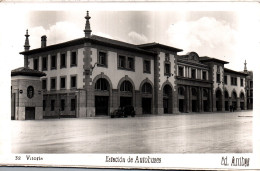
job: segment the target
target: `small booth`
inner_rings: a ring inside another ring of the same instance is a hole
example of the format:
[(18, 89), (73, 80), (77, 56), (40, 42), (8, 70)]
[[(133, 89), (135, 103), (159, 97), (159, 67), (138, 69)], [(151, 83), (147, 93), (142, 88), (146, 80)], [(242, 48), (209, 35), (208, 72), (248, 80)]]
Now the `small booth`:
[(31, 120), (42, 119), (43, 117), (43, 99), (42, 88), (40, 77), (45, 76), (46, 76), (46, 74), (40, 71), (30, 69), (28, 68), (22, 67), (11, 71), (11, 119), (14, 120)]

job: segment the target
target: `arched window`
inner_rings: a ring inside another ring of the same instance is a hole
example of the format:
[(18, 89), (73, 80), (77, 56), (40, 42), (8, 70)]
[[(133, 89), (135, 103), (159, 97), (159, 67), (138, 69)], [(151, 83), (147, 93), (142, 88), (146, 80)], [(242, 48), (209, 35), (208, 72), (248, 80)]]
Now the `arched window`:
[(227, 91), (225, 91), (225, 98), (229, 98), (229, 95)]
[(244, 93), (241, 93), (240, 95), (240, 99), (244, 99)]
[(178, 94), (180, 95), (184, 95), (184, 88), (183, 87), (179, 87), (178, 90)]
[(236, 92), (233, 92), (232, 94), (232, 98), (235, 99), (237, 98), (237, 96)]
[(132, 84), (128, 81), (125, 81), (121, 84), (120, 91), (127, 92), (132, 92), (133, 86), (132, 88)]
[(163, 95), (166, 96), (170, 96), (172, 92), (172, 90), (170, 86), (169, 85), (165, 85), (163, 91)]
[(205, 89), (203, 89), (203, 97), (208, 97), (208, 91)]
[(101, 79), (98, 79), (95, 85), (95, 90), (104, 91), (108, 91), (109, 89), (109, 84), (107, 80), (103, 78), (99, 78)]
[(216, 98), (221, 98), (222, 94), (220, 90), (217, 90), (216, 93)]
[(192, 88), (192, 94), (193, 96), (197, 96), (197, 90), (194, 88)]
[(145, 93), (150, 93), (151, 95), (152, 91), (152, 87), (150, 83), (144, 83), (142, 87), (142, 92)]

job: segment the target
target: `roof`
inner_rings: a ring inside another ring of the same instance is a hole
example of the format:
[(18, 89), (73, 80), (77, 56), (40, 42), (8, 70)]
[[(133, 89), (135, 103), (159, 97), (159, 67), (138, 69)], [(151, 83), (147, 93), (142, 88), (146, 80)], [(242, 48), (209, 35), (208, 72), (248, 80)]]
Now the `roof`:
[(46, 76), (46, 75), (45, 73), (40, 71), (27, 68), (23, 67), (21, 67), (16, 69), (15, 69), (11, 71), (11, 76), (16, 76), (20, 75), (25, 76), (32, 76), (39, 77)]
[(86, 37), (76, 39), (69, 41), (52, 45), (41, 48), (39, 48), (27, 51), (20, 52), (20, 54), (25, 55), (31, 55), (37, 53), (39, 53), (66, 47), (78, 45), (86, 43), (91, 43), (108, 46), (111, 47), (115, 47), (120, 48), (125, 50), (129, 50), (142, 53), (149, 55), (153, 55), (156, 53), (142, 49), (133, 44), (127, 43), (120, 41), (102, 37), (94, 35), (93, 35), (89, 38), (84, 38)]
[(161, 44), (154, 42), (155, 43), (150, 43), (137, 45), (137, 47), (145, 49), (156, 48), (160, 48), (165, 49), (170, 51), (179, 52), (183, 51), (184, 50), (173, 47)]
[(206, 56), (202, 56), (204, 57), (200, 57), (199, 59), (201, 62), (205, 62), (203, 61), (208, 62), (208, 61), (211, 62), (216, 62), (224, 64), (228, 64), (229, 62), (222, 60), (210, 57)]
[(241, 75), (247, 76), (248, 74), (240, 71), (236, 71), (226, 68), (224, 68), (224, 72), (226, 73), (227, 72)]

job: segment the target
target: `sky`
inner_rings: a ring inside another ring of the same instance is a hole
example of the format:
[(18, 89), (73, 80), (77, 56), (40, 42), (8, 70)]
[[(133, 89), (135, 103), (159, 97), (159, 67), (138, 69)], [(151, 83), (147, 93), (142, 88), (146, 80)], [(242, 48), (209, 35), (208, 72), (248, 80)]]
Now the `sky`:
[(0, 31), (0, 50), (1, 56), (0, 61), (1, 77), (0, 86), (10, 86), (10, 70), (23, 66), (23, 56), (18, 53), (24, 50), (25, 33), (27, 28), (29, 31), (29, 38), (31, 49), (39, 48), (42, 34), (47, 36), (47, 45), (59, 43), (79, 38), (84, 36), (84, 31), (86, 10), (90, 9), (90, 23), (93, 34), (130, 43), (137, 44), (155, 42), (182, 49), (184, 50), (179, 55), (192, 51), (197, 52), (199, 56), (207, 56), (216, 58), (230, 62), (226, 67), (233, 70), (242, 71), (244, 67), (244, 62), (246, 59), (248, 70), (253, 70), (259, 68), (256, 61), (258, 60), (260, 45), (260, 10), (255, 5), (243, 6), (240, 2), (240, 6), (237, 10), (233, 4), (228, 8), (225, 6), (216, 9), (204, 10), (188, 8), (179, 9), (175, 6), (170, 7), (166, 7), (166, 10), (159, 10), (157, 6), (150, 8), (145, 7), (129, 9), (121, 8), (121, 4), (115, 8), (95, 8), (82, 5), (78, 8), (65, 8), (65, 10), (58, 8), (58, 10), (45, 8), (17, 8), (15, 5), (6, 7), (0, 5), (0, 20), (1, 24)]

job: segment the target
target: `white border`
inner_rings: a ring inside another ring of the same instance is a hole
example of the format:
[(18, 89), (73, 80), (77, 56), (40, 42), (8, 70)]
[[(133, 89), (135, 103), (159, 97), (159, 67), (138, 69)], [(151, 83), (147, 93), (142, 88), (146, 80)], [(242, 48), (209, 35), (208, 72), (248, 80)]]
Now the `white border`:
[[(245, 154), (238, 153), (236, 154), (158, 154), (11, 154), (10, 151), (11, 147), (10, 138), (10, 126), (9, 115), (0, 120), (1, 130), (6, 130), (3, 137), (3, 131), (0, 132), (0, 140), (5, 140), (0, 143), (1, 149), (5, 149), (3, 153), (0, 154), (0, 165), (25, 166), (38, 166), (61, 167), (68, 167), (115, 168), (144, 168), (163, 169), (167, 168), (184, 169), (251, 169), (260, 169), (259, 138), (259, 110), (257, 96), (258, 98), (259, 93), (257, 89), (259, 82), (256, 78), (259, 78), (259, 68), (253, 68), (254, 74), (254, 89), (253, 136), (253, 153)], [(29, 3), (25, 2), (17, 4), (9, 2), (7, 3), (0, 3), (0, 10), (6, 11), (10, 9), (19, 11), (20, 10), (91, 10), (110, 11), (117, 10), (126, 11), (124, 10), (135, 11), (147, 10), (156, 11), (160, 10), (193, 11), (230, 11), (255, 12), (257, 16), (260, 10), (258, 2), (209, 2), (146, 2), (117, 2), (110, 3), (106, 2), (76, 3), (39, 3)], [(150, 156), (159, 157), (162, 159), (162, 163), (153, 164), (123, 163), (109, 163), (105, 162), (106, 155), (111, 156), (121, 156), (127, 159), (129, 156), (134, 158), (137, 156), (142, 157)], [(221, 161), (222, 157), (227, 157), (230, 161), (233, 156), (238, 157), (250, 158), (250, 163), (249, 167), (241, 166), (236, 166), (234, 167), (221, 165)], [(39, 156), (44, 159), (41, 161), (26, 160), (26, 155)], [(5, 84), (0, 83), (1, 92), (9, 89), (10, 85), (9, 83)], [(10, 113), (9, 106), (6, 106), (1, 113)], [(22, 160), (15, 160), (15, 156), (21, 156)], [(258, 60), (260, 54), (256, 54), (256, 63)], [(4, 71), (5, 74), (10, 74), (10, 71)], [(10, 82), (11, 79), (3, 81)], [(10, 99), (10, 96), (5, 98)], [(256, 23), (260, 21), (259, 19)]]

